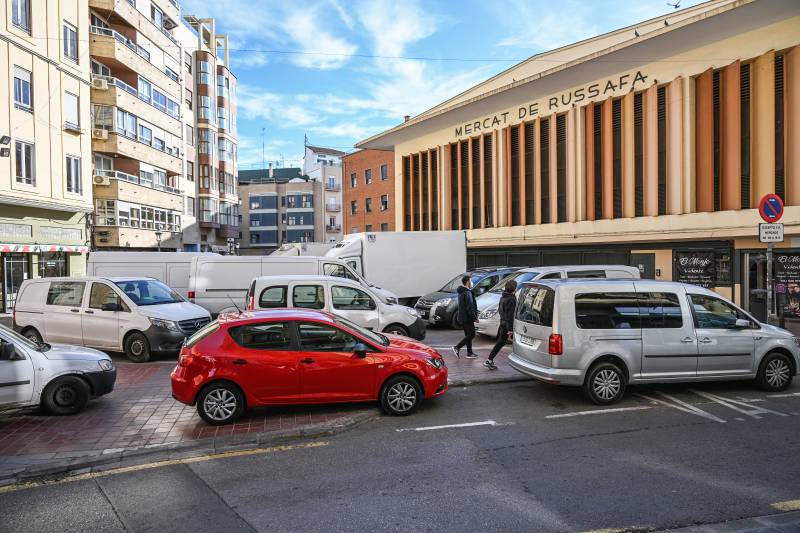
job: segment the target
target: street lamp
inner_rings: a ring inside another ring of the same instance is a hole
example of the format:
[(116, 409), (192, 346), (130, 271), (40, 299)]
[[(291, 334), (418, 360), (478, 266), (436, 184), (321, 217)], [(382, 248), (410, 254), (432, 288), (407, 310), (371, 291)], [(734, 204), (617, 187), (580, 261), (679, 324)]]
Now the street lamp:
[(157, 251), (160, 252), (160, 248), (162, 233), (161, 231), (156, 231), (155, 234), (155, 236), (157, 240)]

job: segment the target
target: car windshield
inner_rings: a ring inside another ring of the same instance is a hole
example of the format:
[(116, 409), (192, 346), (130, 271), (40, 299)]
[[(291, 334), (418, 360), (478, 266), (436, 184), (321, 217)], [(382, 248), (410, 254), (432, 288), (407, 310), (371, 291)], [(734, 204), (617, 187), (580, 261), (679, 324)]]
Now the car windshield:
[(0, 324), (0, 331), (8, 338), (12, 341), (12, 343), (23, 345), (28, 348), (38, 351), (47, 351), (50, 347), (50, 345), (46, 343), (37, 344), (16, 332), (12, 329)]
[(343, 326), (356, 332), (375, 343), (384, 346), (389, 346), (389, 342), (388, 338), (381, 334), (369, 330), (350, 321), (339, 316), (335, 316), (333, 317), (337, 325)]
[(156, 305), (183, 302), (184, 300), (179, 294), (160, 281), (154, 280), (128, 280), (115, 282), (115, 283), (125, 294), (129, 298), (138, 306)]
[[(457, 290), (462, 284), (461, 280), (464, 275), (468, 275), (470, 274), (462, 274), (457, 276), (447, 283), (439, 292), (445, 292), (452, 293), (457, 291)], [(471, 279), (474, 286), (477, 282), (481, 279), (480, 276), (472, 274)]]
[(504, 291), (506, 282), (513, 280), (517, 282), (518, 288), (523, 283), (531, 280), (538, 276), (540, 272), (519, 272), (507, 276), (499, 281), (489, 292), (496, 293), (501, 293)]

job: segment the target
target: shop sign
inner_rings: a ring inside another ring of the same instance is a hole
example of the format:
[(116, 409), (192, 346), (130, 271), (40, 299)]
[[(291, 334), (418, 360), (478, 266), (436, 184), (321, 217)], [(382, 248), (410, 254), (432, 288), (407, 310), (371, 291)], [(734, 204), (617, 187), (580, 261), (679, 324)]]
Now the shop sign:
[(43, 226), (39, 228), (39, 233), (42, 240), (57, 241), (82, 241), (82, 231), (78, 228), (63, 228)]
[(784, 227), (783, 223), (761, 223), (759, 226), (759, 241), (762, 243), (766, 243), (783, 242), (784, 238)]
[(32, 236), (32, 226), (23, 224), (0, 223), (0, 238), (12, 240), (23, 239), (30, 239)]
[(76, 245), (59, 245), (49, 244), (41, 245), (37, 244), (33, 245), (27, 244), (5, 243), (0, 243), (0, 252), (13, 253), (30, 253), (53, 252), (82, 253), (88, 253), (88, 246)]
[[(800, 254), (776, 254), (773, 265), (776, 292), (781, 295), (779, 301), (783, 306), (783, 312), (784, 316), (800, 317)], [(779, 287), (783, 290), (779, 291)]]
[(676, 251), (675, 256), (677, 275), (677, 281), (693, 284), (708, 288), (715, 286), (716, 279), (715, 262), (715, 251)]

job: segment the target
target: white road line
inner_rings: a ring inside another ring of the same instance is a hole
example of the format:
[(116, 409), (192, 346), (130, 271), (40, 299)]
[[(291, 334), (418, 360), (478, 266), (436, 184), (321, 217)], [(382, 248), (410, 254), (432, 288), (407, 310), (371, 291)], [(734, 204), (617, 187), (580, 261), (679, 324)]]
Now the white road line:
[(771, 414), (779, 416), (787, 416), (786, 414), (760, 407), (751, 405), (747, 403), (723, 397), (710, 393), (692, 389), (690, 391), (700, 396), (715, 402), (728, 408), (756, 419), (760, 419), (763, 414)]
[(484, 426), (495, 426), (510, 425), (508, 424), (501, 424), (491, 420), (486, 421), (457, 424), (434, 426), (411, 428), (404, 428), (396, 429), (397, 432), (410, 431), (422, 431), (469, 427)]
[(670, 401), (667, 401), (636, 393), (637, 396), (649, 400), (658, 404), (673, 408), (687, 413), (692, 414), (720, 423), (726, 423), (726, 420), (725, 420), (676, 398), (673, 396), (659, 392), (655, 392), (660, 396)]
[(627, 407), (617, 408), (601, 409), (585, 411), (566, 413), (546, 416), (545, 419), (551, 419), (572, 417), (599, 414), (644, 410), (647, 410), (653, 408), (649, 406), (638, 406), (636, 407)]
[(800, 397), (800, 392), (795, 393), (778, 394), (774, 395), (767, 395), (767, 397), (772, 398), (777, 398), (796, 397)]

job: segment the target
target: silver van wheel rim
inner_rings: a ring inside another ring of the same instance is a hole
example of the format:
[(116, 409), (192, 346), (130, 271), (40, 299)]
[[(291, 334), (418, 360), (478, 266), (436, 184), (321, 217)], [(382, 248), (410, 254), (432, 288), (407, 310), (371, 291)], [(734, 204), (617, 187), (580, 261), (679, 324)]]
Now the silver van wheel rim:
[(790, 370), (786, 362), (782, 359), (774, 359), (768, 363), (765, 372), (765, 376), (768, 384), (773, 387), (780, 387), (784, 385), (789, 378)]
[(131, 343), (131, 347), (130, 349), (132, 354), (136, 356), (142, 355), (144, 351), (144, 345), (143, 341), (139, 340), (135, 340)]
[(405, 412), (412, 408), (416, 402), (417, 398), (417, 393), (414, 387), (410, 384), (406, 382), (400, 382), (392, 386), (389, 390), (387, 395), (389, 405), (397, 412)]
[(617, 396), (621, 387), (621, 381), (618, 373), (612, 370), (602, 370), (593, 378), (593, 390), (596, 395), (603, 400), (610, 400)]
[(405, 331), (401, 330), (400, 329), (395, 327), (392, 327), (387, 330), (387, 333), (391, 334), (400, 335), (402, 336), (405, 335)]
[(204, 411), (210, 418), (216, 421), (222, 421), (231, 417), (235, 411), (237, 404), (235, 396), (229, 391), (225, 389), (215, 389), (206, 395), (204, 402)]

